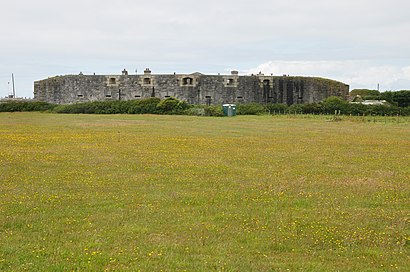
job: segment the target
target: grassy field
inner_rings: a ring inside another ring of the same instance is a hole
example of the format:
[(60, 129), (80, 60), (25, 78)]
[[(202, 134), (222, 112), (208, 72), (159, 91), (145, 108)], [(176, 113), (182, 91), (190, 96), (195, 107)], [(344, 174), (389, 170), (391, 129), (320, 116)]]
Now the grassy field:
[(110, 115), (64, 115), (33, 113), (1, 113), (0, 119), (0, 271), (296, 271), (409, 271), (410, 260), (410, 119), (387, 122), (360, 122), (356, 121), (328, 122), (325, 117), (312, 118), (285, 116), (240, 116), (232, 118), (218, 118), (175, 116)]

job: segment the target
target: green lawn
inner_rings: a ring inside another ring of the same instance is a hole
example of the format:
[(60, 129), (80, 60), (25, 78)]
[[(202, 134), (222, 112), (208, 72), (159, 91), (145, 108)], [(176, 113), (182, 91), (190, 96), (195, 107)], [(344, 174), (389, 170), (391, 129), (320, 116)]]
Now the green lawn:
[(285, 271), (408, 271), (410, 264), (410, 123), (408, 118), (398, 122), (364, 122), (354, 121), (328, 122), (325, 117), (309, 118), (305, 116), (239, 116), (232, 118), (138, 115), (66, 115), (31, 113), (0, 113), (0, 271), (9, 271)]

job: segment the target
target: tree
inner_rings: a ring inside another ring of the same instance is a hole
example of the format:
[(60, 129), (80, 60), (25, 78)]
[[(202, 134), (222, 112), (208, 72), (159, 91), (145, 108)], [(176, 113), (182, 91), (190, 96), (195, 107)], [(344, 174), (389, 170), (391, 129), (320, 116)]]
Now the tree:
[(335, 113), (335, 111), (339, 112), (339, 110), (341, 114), (347, 114), (347, 113), (349, 110), (349, 103), (339, 97), (333, 96), (330, 97), (324, 100), (320, 103), (322, 107), (324, 113), (333, 114)]

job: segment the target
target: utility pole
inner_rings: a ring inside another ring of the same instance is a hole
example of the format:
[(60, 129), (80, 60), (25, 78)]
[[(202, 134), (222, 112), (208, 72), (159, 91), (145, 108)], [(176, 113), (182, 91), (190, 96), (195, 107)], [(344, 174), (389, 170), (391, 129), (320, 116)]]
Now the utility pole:
[(13, 98), (16, 98), (15, 88), (14, 75), (12, 72), (12, 82), (13, 94)]

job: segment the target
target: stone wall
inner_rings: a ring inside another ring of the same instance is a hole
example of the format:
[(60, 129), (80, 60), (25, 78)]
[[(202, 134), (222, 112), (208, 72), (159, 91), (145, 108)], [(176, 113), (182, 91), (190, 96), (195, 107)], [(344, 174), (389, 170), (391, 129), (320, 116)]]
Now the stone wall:
[(229, 75), (204, 75), (199, 73), (187, 74), (154, 75), (147, 68), (142, 75), (130, 75), (124, 70), (122, 75), (70, 75), (54, 77), (34, 82), (34, 100), (60, 104), (67, 104), (81, 102), (112, 100), (131, 100), (152, 97), (158, 97), (162, 99), (169, 97), (174, 97), (192, 104), (252, 103), (283, 103), (287, 104), (308, 103), (318, 102), (330, 96), (338, 96), (345, 99), (349, 92), (349, 86), (343, 83), (327, 79), (311, 77), (276, 76), (266, 76), (262, 74), (247, 76), (240, 76), (234, 71)]

